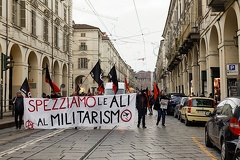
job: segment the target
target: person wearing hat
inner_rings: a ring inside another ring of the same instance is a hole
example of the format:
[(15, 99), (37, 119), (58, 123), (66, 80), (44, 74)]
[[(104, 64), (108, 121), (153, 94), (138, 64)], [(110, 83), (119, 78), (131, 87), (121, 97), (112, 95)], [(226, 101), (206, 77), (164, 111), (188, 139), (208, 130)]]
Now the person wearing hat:
[(142, 90), (142, 91), (138, 93), (136, 100), (136, 107), (138, 111), (138, 122), (137, 126), (139, 129), (141, 122), (142, 119), (142, 126), (143, 128), (147, 128), (146, 125), (145, 120), (145, 116), (147, 108), (147, 104), (148, 102), (145, 92), (144, 94), (144, 90)]

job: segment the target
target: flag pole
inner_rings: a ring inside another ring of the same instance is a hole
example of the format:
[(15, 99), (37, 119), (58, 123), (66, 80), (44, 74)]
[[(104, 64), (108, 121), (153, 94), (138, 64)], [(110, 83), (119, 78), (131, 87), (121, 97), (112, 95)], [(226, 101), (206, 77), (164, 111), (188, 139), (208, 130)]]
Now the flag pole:
[(91, 73), (89, 73), (84, 80), (80, 85), (80, 89), (82, 86), (85, 82), (90, 74)]

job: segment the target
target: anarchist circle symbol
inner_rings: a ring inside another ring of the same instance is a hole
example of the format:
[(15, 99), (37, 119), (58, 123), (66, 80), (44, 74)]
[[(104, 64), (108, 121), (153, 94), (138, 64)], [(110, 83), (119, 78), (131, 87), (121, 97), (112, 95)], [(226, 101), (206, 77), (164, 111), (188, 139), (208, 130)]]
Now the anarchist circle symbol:
[(29, 121), (26, 121), (25, 125), (27, 129), (34, 129), (34, 123), (32, 121), (28, 120)]
[(125, 122), (129, 122), (132, 118), (132, 114), (130, 110), (126, 109), (123, 111), (122, 110), (121, 116), (120, 116), (122, 121)]

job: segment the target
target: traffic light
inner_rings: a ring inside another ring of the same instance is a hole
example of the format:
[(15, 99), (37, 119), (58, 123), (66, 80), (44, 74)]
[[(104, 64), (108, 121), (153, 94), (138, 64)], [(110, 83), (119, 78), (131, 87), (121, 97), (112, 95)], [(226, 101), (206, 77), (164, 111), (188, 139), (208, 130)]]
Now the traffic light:
[(13, 58), (2, 53), (2, 70), (5, 71), (13, 67)]

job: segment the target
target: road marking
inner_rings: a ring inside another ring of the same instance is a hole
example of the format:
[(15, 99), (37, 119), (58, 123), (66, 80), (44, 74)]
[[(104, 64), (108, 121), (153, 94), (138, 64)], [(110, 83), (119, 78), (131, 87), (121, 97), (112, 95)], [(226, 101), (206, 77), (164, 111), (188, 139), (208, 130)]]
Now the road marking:
[(21, 149), (25, 148), (38, 142), (45, 139), (53, 136), (64, 131), (65, 130), (67, 129), (60, 129), (58, 130), (57, 130), (53, 132), (47, 134), (38, 138), (31, 140), (22, 144), (12, 148), (4, 151), (2, 152), (0, 152), (0, 157), (2, 157), (6, 155), (11, 154)]
[(217, 160), (217, 158), (210, 153), (195, 137), (192, 137), (192, 139), (199, 147), (201, 149), (213, 160)]

